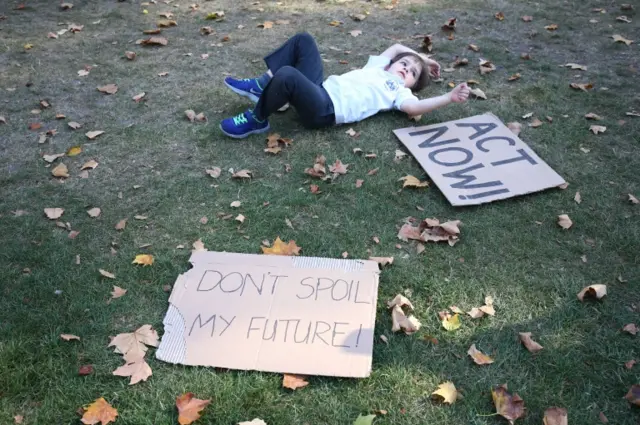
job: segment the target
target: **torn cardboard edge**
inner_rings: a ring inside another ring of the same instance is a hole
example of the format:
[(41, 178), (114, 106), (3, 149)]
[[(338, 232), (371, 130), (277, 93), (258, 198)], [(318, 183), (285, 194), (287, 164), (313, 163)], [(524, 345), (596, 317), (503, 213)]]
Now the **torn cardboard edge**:
[(453, 206), (475, 205), (527, 194), (558, 186), (565, 183), (564, 179), (539, 157), (532, 149), (490, 112), (468, 118), (425, 126), (396, 129), (394, 133), (410, 152)]
[(171, 363), (284, 373), (362, 378), (370, 375), (371, 370), (379, 271), (375, 261), (308, 257), (273, 256), (202, 251), (193, 253), (190, 259), (193, 268), (178, 277), (172, 291), (164, 324), (165, 332), (156, 354), (158, 359)]

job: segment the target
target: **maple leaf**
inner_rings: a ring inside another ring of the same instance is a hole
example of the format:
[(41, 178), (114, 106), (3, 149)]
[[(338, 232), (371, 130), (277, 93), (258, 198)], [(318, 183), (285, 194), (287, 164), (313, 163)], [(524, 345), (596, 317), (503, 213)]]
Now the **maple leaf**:
[(148, 324), (142, 326), (132, 333), (122, 333), (117, 335), (113, 338), (108, 346), (114, 346), (117, 354), (123, 354), (125, 361), (130, 362), (143, 358), (147, 350), (147, 345), (149, 346), (158, 347), (158, 333)]
[(519, 135), (522, 129), (522, 124), (518, 122), (511, 122), (507, 124), (507, 127), (517, 136)]
[(629, 40), (618, 34), (615, 34), (611, 36), (613, 38), (614, 42), (619, 42), (624, 43), (628, 46), (634, 42), (633, 40)]
[(309, 384), (309, 382), (305, 380), (303, 376), (299, 375), (288, 374), (284, 374), (283, 378), (282, 387), (290, 389), (295, 390), (299, 388), (303, 388)]
[(622, 331), (626, 332), (632, 335), (636, 335), (638, 332), (638, 328), (635, 324), (631, 323), (626, 325), (622, 328)]
[(544, 348), (538, 343), (532, 339), (532, 333), (530, 332), (520, 332), (519, 335), (521, 341), (528, 351), (532, 353), (536, 353)]
[(572, 227), (573, 223), (567, 214), (563, 214), (558, 216), (558, 222), (557, 222), (559, 226), (566, 230)]
[(452, 316), (450, 315), (445, 315), (441, 322), (444, 328), (448, 331), (453, 331), (459, 329), (461, 326), (460, 315), (457, 313)]
[(510, 425), (513, 425), (515, 420), (523, 416), (525, 412), (524, 401), (516, 394), (511, 395), (507, 390), (506, 384), (504, 385), (498, 386), (492, 389), (492, 397), (498, 414), (502, 416), (509, 421)]
[(64, 211), (64, 209), (60, 208), (45, 208), (44, 211), (45, 215), (50, 219), (55, 220), (53, 219), (57, 219), (63, 215)]
[(51, 170), (51, 173), (54, 177), (67, 178), (69, 177), (68, 170), (67, 166), (63, 163), (59, 163), (58, 165)]
[(146, 254), (138, 254), (133, 261), (132, 264), (137, 264), (145, 266), (152, 265), (154, 261), (154, 259), (152, 255)]
[(557, 407), (552, 407), (545, 410), (543, 420), (543, 425), (568, 425), (568, 417), (567, 410), (563, 408)]
[(200, 417), (200, 413), (205, 407), (211, 403), (211, 400), (203, 400), (195, 398), (194, 393), (188, 392), (176, 398), (176, 404), (179, 414), (178, 421), (180, 425), (188, 425), (192, 423)]
[(129, 385), (133, 385), (141, 381), (145, 381), (152, 375), (152, 371), (150, 367), (143, 357), (132, 362), (128, 362), (124, 365), (119, 367), (111, 373), (116, 376), (127, 377), (131, 377)]
[(453, 404), (457, 399), (458, 394), (454, 384), (449, 381), (443, 383), (439, 385), (437, 390), (436, 390), (431, 394), (432, 398), (441, 398), (443, 403)]
[(287, 255), (285, 256), (299, 255), (301, 248), (297, 246), (294, 240), (289, 241), (288, 243), (284, 243), (278, 236), (274, 242), (272, 247), (267, 247), (261, 246), (263, 254), (268, 255)]
[(474, 361), (476, 364), (481, 365), (485, 365), (490, 364), (494, 362), (494, 359), (480, 352), (476, 347), (474, 343), (469, 349), (467, 353)]
[(350, 164), (344, 164), (338, 159), (337, 158), (334, 164), (335, 165), (330, 165), (329, 168), (330, 172), (334, 173), (335, 174), (339, 174), (343, 175), (347, 173), (347, 168)]
[(61, 333), (60, 338), (66, 341), (78, 340), (78, 342), (81, 338), (78, 336), (71, 334), (62, 334)]
[(113, 286), (113, 291), (111, 292), (112, 298), (110, 299), (116, 299), (121, 297), (125, 295), (127, 291), (126, 289), (121, 288), (117, 286)]
[[(418, 188), (425, 187), (429, 187), (429, 183), (426, 181), (422, 182), (417, 178), (411, 175), (407, 175), (407, 176), (400, 178), (399, 181), (404, 181), (403, 185), (403, 189), (405, 187), (414, 187)], [(397, 153), (396, 154), (396, 158), (398, 158)]]
[(84, 409), (85, 411), (81, 419), (82, 423), (88, 425), (93, 425), (98, 424), (105, 425), (115, 421), (118, 415), (117, 410), (110, 405), (105, 399), (101, 397)]

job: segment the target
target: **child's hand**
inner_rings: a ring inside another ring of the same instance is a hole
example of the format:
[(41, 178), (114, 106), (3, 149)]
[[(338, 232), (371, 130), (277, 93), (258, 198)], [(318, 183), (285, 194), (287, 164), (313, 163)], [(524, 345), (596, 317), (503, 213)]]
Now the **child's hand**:
[(453, 103), (461, 103), (466, 102), (470, 93), (470, 89), (466, 83), (462, 83), (454, 88), (449, 94), (450, 98)]
[(429, 58), (424, 54), (420, 54), (424, 61), (427, 66), (428, 72), (429, 70), (429, 75), (434, 78), (440, 78), (440, 75), (441, 67), (439, 63)]

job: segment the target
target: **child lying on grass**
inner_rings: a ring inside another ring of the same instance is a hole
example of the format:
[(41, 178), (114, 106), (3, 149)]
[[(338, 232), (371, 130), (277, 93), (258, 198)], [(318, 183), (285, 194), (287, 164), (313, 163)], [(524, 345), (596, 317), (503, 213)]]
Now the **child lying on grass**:
[(253, 110), (249, 109), (237, 116), (225, 119), (220, 124), (221, 129), (228, 137), (243, 138), (253, 134), (262, 133), (271, 129), (267, 117), (288, 103), (295, 107), (304, 126), (310, 128), (320, 128), (339, 124), (357, 122), (384, 110), (397, 109), (411, 116), (423, 114), (452, 103), (461, 103), (467, 100), (470, 89), (465, 83), (459, 85), (446, 95), (420, 100), (411, 92), (420, 90), (429, 82), (430, 76), (439, 78), (440, 64), (400, 44), (393, 45), (378, 56), (370, 56), (364, 68), (348, 72), (339, 76), (333, 75), (324, 80), (322, 60), (313, 37), (306, 32), (295, 35), (264, 59), (269, 70), (263, 75), (254, 79), (243, 79), (225, 78), (225, 84), (237, 94), (247, 97), (257, 104)]

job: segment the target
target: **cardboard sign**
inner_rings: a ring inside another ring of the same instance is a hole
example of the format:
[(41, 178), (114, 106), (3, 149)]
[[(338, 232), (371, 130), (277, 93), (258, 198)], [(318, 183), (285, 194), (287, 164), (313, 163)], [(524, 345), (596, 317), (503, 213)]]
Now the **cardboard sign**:
[(479, 204), (526, 194), (558, 186), (565, 183), (564, 179), (559, 175), (540, 158), (493, 114), (488, 113), (469, 118), (432, 125), (394, 130), (395, 134), (409, 150), (453, 206), (458, 206)]
[(170, 305), (164, 321), (165, 332), (156, 354), (157, 359), (173, 363), (300, 374), (357, 377), (370, 376), (379, 272), (377, 263), (372, 261), (242, 254), (211, 252), (194, 252), (190, 258), (193, 268), (178, 278), (169, 299)]

